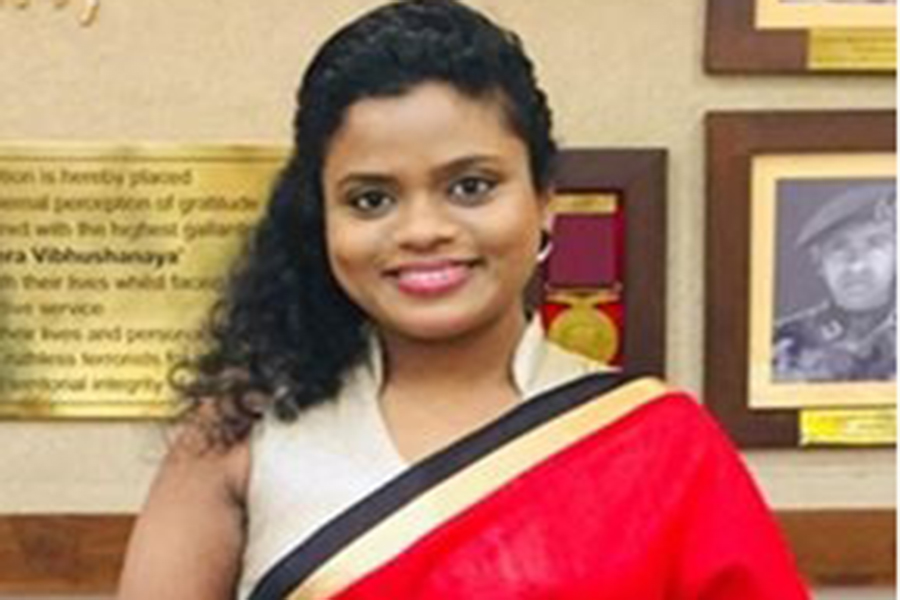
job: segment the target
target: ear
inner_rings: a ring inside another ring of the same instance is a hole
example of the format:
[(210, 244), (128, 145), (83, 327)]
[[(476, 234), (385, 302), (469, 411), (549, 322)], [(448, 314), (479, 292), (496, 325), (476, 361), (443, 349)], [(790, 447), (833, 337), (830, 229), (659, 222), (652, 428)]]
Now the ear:
[(555, 189), (549, 186), (547, 189), (541, 192), (538, 198), (541, 209), (542, 229), (548, 232), (552, 232), (553, 223), (555, 218), (555, 214), (553, 208), (553, 201), (555, 197)]
[(813, 266), (815, 272), (819, 277), (824, 278), (823, 252), (821, 246), (817, 244), (809, 248), (809, 254), (808, 254), (810, 262)]

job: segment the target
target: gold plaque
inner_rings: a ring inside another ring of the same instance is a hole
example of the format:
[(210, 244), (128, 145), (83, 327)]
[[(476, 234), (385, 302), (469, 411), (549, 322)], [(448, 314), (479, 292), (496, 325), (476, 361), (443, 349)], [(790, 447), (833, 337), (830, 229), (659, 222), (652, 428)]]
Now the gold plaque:
[(812, 70), (828, 71), (833, 70), (892, 71), (896, 69), (896, 30), (887, 28), (876, 29), (813, 29), (809, 31), (808, 68)]
[(852, 409), (807, 409), (800, 412), (801, 445), (857, 445), (892, 444), (896, 442), (896, 410), (892, 408), (882, 408), (868, 409), (854, 408)]
[(0, 145), (0, 377), (0, 416), (21, 418), (118, 417), (170, 415), (174, 406), (167, 385), (168, 370), (188, 352), (199, 347), (201, 324), (224, 279), (226, 267), (257, 218), (272, 181), (286, 154), (283, 149), (246, 147), (121, 146)]
[(614, 194), (602, 194), (594, 193), (588, 194), (567, 193), (555, 195), (551, 201), (550, 208), (553, 213), (574, 214), (598, 214), (603, 215), (614, 214), (618, 209), (618, 197)]

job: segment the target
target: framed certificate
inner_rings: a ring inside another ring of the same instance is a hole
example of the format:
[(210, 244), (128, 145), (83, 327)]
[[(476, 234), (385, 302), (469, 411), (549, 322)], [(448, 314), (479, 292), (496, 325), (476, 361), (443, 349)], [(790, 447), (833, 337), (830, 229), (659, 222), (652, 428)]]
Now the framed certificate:
[(710, 73), (861, 73), (892, 74), (896, 68), (896, 0), (707, 0), (705, 68)]

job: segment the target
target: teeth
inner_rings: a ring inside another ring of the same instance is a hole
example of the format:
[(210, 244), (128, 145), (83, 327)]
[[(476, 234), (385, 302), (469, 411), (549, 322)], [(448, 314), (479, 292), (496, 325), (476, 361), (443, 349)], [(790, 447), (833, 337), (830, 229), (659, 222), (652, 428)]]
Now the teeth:
[(456, 268), (449, 268), (433, 271), (405, 271), (400, 273), (400, 280), (413, 284), (427, 285), (432, 284), (440, 284), (449, 281), (459, 269), (457, 266)]

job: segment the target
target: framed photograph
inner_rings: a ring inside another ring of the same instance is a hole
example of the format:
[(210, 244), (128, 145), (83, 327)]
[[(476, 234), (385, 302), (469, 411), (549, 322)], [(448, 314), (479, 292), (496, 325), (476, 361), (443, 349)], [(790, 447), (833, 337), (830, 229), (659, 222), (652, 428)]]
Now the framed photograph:
[(634, 374), (664, 375), (665, 369), (666, 151), (657, 149), (565, 149), (561, 153), (557, 169), (557, 184), (553, 201), (552, 250), (542, 269), (540, 285), (541, 313), (549, 337), (562, 346), (600, 361), (617, 365)]
[(829, 112), (751, 112), (713, 113), (707, 116), (708, 195), (707, 202), (707, 283), (705, 397), (708, 405), (739, 444), (749, 446), (879, 445), (893, 442), (896, 386), (896, 207), (894, 117), (893, 111), (833, 111)]
[(896, 278), (896, 195), (894, 154), (888, 153), (758, 157), (754, 162), (751, 253), (751, 277), (750, 404), (752, 408), (806, 408), (868, 406), (893, 406), (896, 374), (895, 282)]
[(708, 0), (704, 65), (707, 71), (713, 73), (798, 73), (807, 72), (892, 74), (896, 69), (896, 0), (713, 0)]

